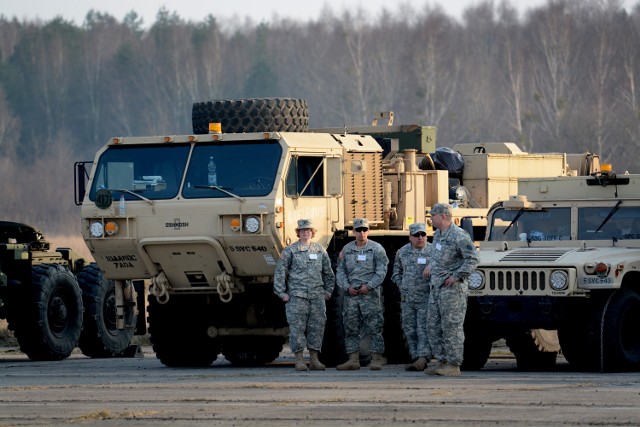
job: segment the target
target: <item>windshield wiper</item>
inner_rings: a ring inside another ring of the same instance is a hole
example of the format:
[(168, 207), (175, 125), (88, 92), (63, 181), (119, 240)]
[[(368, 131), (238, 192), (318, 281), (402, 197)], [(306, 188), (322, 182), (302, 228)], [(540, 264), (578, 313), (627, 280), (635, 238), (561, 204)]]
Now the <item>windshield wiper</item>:
[(622, 200), (619, 200), (615, 206), (612, 209), (607, 216), (602, 222), (599, 227), (595, 230), (596, 234), (610, 219), (618, 210), (620, 205), (622, 204)]
[(506, 234), (507, 232), (520, 217), (524, 212), (525, 211), (524, 208), (523, 208), (518, 211), (518, 212), (508, 226), (503, 232), (502, 234)]
[(126, 193), (131, 195), (150, 204), (152, 208), (153, 213), (155, 213), (155, 203), (154, 201), (147, 198), (138, 193), (128, 189), (106, 189), (107, 191), (116, 192)]
[(225, 188), (213, 185), (193, 185), (194, 188), (203, 188), (214, 189), (237, 199), (242, 203), (244, 203), (245, 199), (225, 189)]

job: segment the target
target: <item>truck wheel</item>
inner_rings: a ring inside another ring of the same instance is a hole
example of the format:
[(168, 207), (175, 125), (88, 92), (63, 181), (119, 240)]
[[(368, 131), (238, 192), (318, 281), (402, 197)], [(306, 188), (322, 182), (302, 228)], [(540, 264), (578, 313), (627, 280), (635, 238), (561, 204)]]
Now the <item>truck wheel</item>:
[(480, 309), (477, 303), (473, 301), (469, 301), (467, 307), (464, 324), (464, 331), (465, 337), (463, 355), (463, 361), (461, 365), (461, 369), (467, 371), (473, 371), (482, 369), (485, 365), (490, 356), (493, 344), (494, 338), (489, 335), (488, 326), (483, 323), (480, 314)]
[(60, 360), (68, 357), (76, 346), (78, 342), (82, 326), (82, 300), (80, 288), (73, 274), (63, 266), (54, 264), (40, 264), (32, 267), (32, 281), (31, 286), (23, 295), (25, 296), (23, 310), (17, 323), (12, 326), (21, 349), (31, 360)]
[(192, 105), (192, 124), (194, 134), (209, 134), (209, 123), (221, 123), (223, 133), (272, 132), (278, 131), (287, 132), (306, 132), (308, 128), (308, 110), (306, 101), (301, 99), (281, 98), (218, 100), (206, 102), (197, 102)]
[(506, 343), (509, 348), (516, 358), (517, 369), (527, 371), (544, 371), (554, 369), (558, 352), (547, 352), (543, 351), (539, 348), (535, 338), (537, 334), (531, 330), (524, 330), (518, 331), (508, 335), (506, 339)]
[(277, 358), (282, 350), (285, 340), (283, 337), (264, 336), (252, 337), (240, 336), (242, 337), (227, 337), (222, 342), (222, 353), (229, 362), (236, 366), (260, 366), (271, 362)]
[(208, 367), (215, 361), (220, 351), (218, 340), (210, 338), (207, 333), (208, 323), (206, 315), (209, 311), (207, 306), (199, 295), (194, 297), (172, 295), (167, 303), (161, 305), (153, 294), (148, 296), (148, 315), (150, 340), (157, 358), (168, 367)]
[(91, 263), (80, 271), (77, 275), (77, 279), (82, 292), (84, 311), (83, 329), (79, 341), (79, 347), (86, 356), (94, 358), (117, 357), (124, 356), (130, 345), (137, 319), (136, 307), (128, 304), (125, 308), (125, 329), (117, 329), (116, 324), (116, 307), (115, 284), (112, 280), (105, 279), (96, 263)]
[(322, 347), (319, 357), (322, 362), (327, 366), (334, 367), (346, 361), (347, 359), (344, 340), (344, 328), (342, 316), (342, 304), (344, 296), (342, 290), (336, 286), (330, 299), (326, 303), (326, 308), (327, 320), (325, 325), (325, 329)]
[(611, 371), (640, 370), (640, 332), (638, 328), (640, 324), (640, 294), (632, 289), (622, 288), (615, 292), (603, 310), (601, 322), (604, 364), (603, 362), (604, 371), (611, 372)]

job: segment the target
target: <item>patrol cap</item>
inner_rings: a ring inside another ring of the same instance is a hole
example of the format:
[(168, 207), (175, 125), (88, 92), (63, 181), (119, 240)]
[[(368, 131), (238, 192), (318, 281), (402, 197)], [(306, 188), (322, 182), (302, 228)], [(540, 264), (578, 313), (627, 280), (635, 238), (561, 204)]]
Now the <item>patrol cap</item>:
[(452, 215), (452, 208), (450, 204), (446, 203), (438, 203), (434, 205), (430, 211), (430, 214), (433, 215), (440, 214), (444, 214), (450, 216)]
[(296, 230), (305, 229), (314, 229), (312, 222), (310, 219), (301, 219), (297, 221), (298, 226), (297, 224)]
[(423, 232), (426, 233), (426, 228), (424, 223), (414, 223), (409, 226), (409, 235), (413, 235), (419, 232)]
[(367, 219), (365, 218), (357, 218), (353, 220), (353, 227), (354, 229), (361, 228), (369, 228), (369, 223)]

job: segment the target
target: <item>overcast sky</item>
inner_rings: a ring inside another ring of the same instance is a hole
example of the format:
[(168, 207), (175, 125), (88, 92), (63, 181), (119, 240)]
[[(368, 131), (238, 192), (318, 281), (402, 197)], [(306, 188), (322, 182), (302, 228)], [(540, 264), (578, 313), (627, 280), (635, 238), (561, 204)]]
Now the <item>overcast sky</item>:
[[(32, 20), (38, 18), (47, 22), (58, 15), (81, 26), (88, 11), (92, 9), (102, 12), (107, 12), (121, 21), (130, 10), (135, 10), (144, 20), (145, 25), (155, 22), (157, 12), (163, 6), (171, 12), (176, 12), (184, 20), (201, 21), (209, 14), (223, 18), (242, 17), (250, 16), (255, 21), (269, 20), (276, 14), (280, 17), (294, 18), (305, 21), (318, 19), (324, 5), (330, 5), (334, 12), (355, 8), (359, 5), (371, 12), (371, 16), (378, 17), (378, 11), (384, 7), (391, 10), (404, 0), (334, 0), (330, 1), (320, 0), (0, 0), (0, 14), (5, 17)], [(478, 0), (407, 0), (414, 8), (420, 9), (426, 4), (441, 4), (447, 14), (460, 19), (463, 9), (481, 2)], [(546, 4), (547, 0), (511, 0), (511, 4), (516, 5), (521, 14), (530, 8)], [(637, 4), (638, 0), (623, 0), (622, 3), (627, 7)], [(501, 0), (495, 0), (496, 5)]]

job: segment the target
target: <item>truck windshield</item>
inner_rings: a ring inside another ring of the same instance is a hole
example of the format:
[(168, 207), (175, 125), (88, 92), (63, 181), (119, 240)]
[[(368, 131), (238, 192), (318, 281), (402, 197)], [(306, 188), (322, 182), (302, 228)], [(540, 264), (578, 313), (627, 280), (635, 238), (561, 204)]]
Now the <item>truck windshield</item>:
[[(126, 189), (152, 200), (173, 198), (177, 196), (190, 148), (189, 144), (177, 144), (175, 145), (111, 146), (101, 156), (99, 160), (89, 196), (90, 200), (95, 201), (96, 192), (100, 189), (109, 189), (113, 190)], [(127, 201), (136, 199), (134, 195), (123, 193)], [(120, 197), (119, 193), (113, 197)]]
[(221, 142), (209, 144), (200, 144), (195, 146), (188, 168), (185, 183), (181, 194), (186, 198), (219, 198), (265, 196), (272, 192), (282, 153), (282, 149), (279, 142), (272, 140), (262, 141), (243, 141)]
[(592, 207), (579, 209), (578, 218), (578, 238), (581, 240), (625, 240), (640, 239), (640, 207), (624, 207), (622, 204), (605, 223), (605, 219), (612, 213), (612, 206), (602, 207)]
[(510, 210), (502, 209), (496, 210), (493, 214), (490, 226), (489, 241), (544, 241), (567, 240), (571, 240), (571, 213), (570, 208), (550, 208), (537, 211), (521, 210)]

